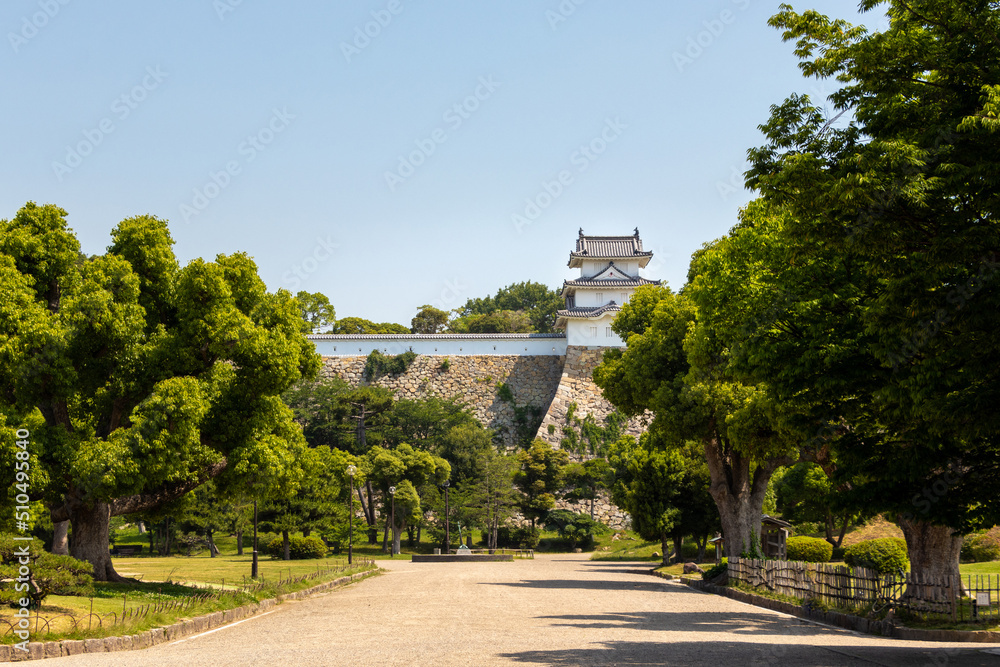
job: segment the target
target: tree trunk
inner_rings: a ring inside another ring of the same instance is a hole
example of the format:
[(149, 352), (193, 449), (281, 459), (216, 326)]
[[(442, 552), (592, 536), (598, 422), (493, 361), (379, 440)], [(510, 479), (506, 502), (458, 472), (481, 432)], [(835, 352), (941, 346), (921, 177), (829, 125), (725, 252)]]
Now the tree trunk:
[(397, 526), (393, 521), (392, 532), (392, 549), (391, 553), (396, 554), (400, 553), (400, 545), (403, 528), (402, 526)]
[[(375, 546), (378, 542), (377, 531), (377, 520), (376, 509), (374, 503), (374, 490), (371, 482), (367, 481), (365, 485), (368, 499), (367, 508), (362, 500), (362, 505), (366, 512), (366, 521), (368, 525), (368, 543)], [(359, 488), (359, 496), (362, 495)]]
[(211, 558), (215, 558), (219, 552), (214, 542), (213, 537), (213, 530), (207, 530), (207, 540)]
[(93, 565), (93, 577), (95, 581), (120, 582), (127, 580), (114, 570), (109, 550), (110, 520), (110, 504), (98, 502), (91, 507), (74, 507), (71, 516), (73, 535), (71, 555), (75, 558), (89, 562)]
[(773, 459), (760, 462), (752, 472), (750, 459), (733, 450), (732, 446), (725, 444), (717, 439), (705, 441), (704, 448), (711, 479), (710, 491), (719, 511), (727, 558), (739, 557), (740, 553), (750, 550), (754, 533), (759, 537), (765, 497), (769, 480), (778, 466), (790, 463), (787, 459)]
[(698, 552), (697, 562), (700, 564), (705, 562), (706, 549), (708, 541), (708, 534), (706, 534), (700, 539), (696, 538), (696, 542), (698, 546), (699, 551)]
[(143, 521), (138, 521), (137, 524), (138, 531), (140, 535), (146, 533), (146, 529), (145, 525)]
[(290, 544), (289, 533), (286, 529), (282, 531), (283, 545), (283, 560), (290, 561)]
[(669, 536), (664, 532), (661, 536), (661, 557), (662, 565), (666, 566), (670, 564), (670, 559), (668, 553), (668, 544)]
[(243, 533), (242, 529), (236, 531), (236, 535), (237, 555), (244, 555), (243, 538)]
[(68, 520), (54, 523), (54, 533), (51, 553), (59, 555), (69, 555), (68, 531), (70, 523)]
[(674, 553), (673, 555), (675, 563), (679, 563), (683, 562), (682, 547), (683, 549), (683, 535), (678, 534), (674, 534), (673, 538), (674, 548)]
[[(954, 535), (954, 529), (946, 526), (936, 525), (916, 520), (901, 518), (898, 523), (904, 534), (912, 573), (925, 577), (952, 577), (958, 587), (958, 592), (962, 592), (959, 564), (960, 550), (964, 537)], [(925, 591), (924, 587), (911, 584), (906, 591), (906, 597), (921, 599), (934, 599), (931, 589)]]
[(311, 528), (303, 528), (302, 531), (303, 538), (308, 538), (311, 534)]

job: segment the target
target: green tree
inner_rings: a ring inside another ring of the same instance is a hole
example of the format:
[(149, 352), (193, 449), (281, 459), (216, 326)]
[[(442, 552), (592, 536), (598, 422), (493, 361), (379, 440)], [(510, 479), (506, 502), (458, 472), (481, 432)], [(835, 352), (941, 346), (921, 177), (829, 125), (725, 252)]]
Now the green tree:
[[(889, 27), (875, 34), (810, 11), (799, 15), (786, 5), (770, 22), (796, 41), (801, 70), (808, 76), (835, 77), (845, 85), (829, 97), (836, 111), (850, 114), (848, 123), (835, 127), (807, 97), (793, 96), (772, 109), (771, 119), (762, 127), (768, 143), (752, 151), (748, 185), (759, 190), (769, 205), (789, 211), (788, 237), (799, 241), (799, 257), (808, 262), (835, 251), (849, 270), (848, 286), (873, 296), (853, 313), (870, 338), (856, 356), (874, 359), (845, 377), (841, 406), (851, 397), (869, 397), (866, 416), (859, 410), (842, 418), (831, 435), (841, 473), (851, 477), (854, 503), (897, 514), (906, 538), (912, 568), (929, 576), (957, 575), (961, 533), (998, 521), (997, 494), (982, 494), (982, 481), (1000, 462), (997, 435), (1000, 419), (993, 407), (1000, 399), (1000, 349), (997, 324), (1000, 300), (995, 278), (1000, 256), (1000, 227), (996, 226), (1000, 112), (1000, 9), (990, 1), (920, 0), (913, 2), (867, 0), (861, 9), (887, 8)], [(853, 303), (837, 289), (843, 307)], [(944, 494), (926, 493), (937, 485)]]
[(633, 436), (624, 436), (611, 446), (610, 461), (615, 473), (613, 496), (615, 503), (631, 514), (633, 529), (645, 539), (661, 541), (662, 563), (669, 564), (668, 540), (680, 518), (680, 510), (673, 502), (678, 495), (684, 474), (684, 461), (676, 449), (650, 448), (648, 434), (644, 434), (642, 442), (638, 444)]
[[(795, 462), (797, 455), (791, 439), (767, 416), (767, 395), (760, 387), (740, 382), (730, 369), (727, 351), (719, 340), (717, 323), (697, 315), (691, 299), (671, 293), (666, 287), (639, 287), (611, 326), (627, 343), (627, 348), (608, 350), (593, 376), (605, 395), (624, 414), (635, 416), (649, 410), (656, 414), (650, 428), (666, 443), (698, 442), (704, 453), (711, 479), (710, 492), (718, 507), (728, 556), (736, 556), (751, 544), (760, 529), (763, 504), (771, 476), (778, 467)], [(696, 255), (690, 274), (697, 277), (701, 269)]]
[(447, 460), (450, 464), (452, 472), (451, 478), (458, 484), (479, 478), (484, 472), (479, 466), (488, 459), (483, 458), (486, 452), (493, 450), (491, 433), (485, 429), (477, 422), (466, 422), (452, 427), (438, 439), (434, 452), (439, 456)]
[(434, 334), (439, 333), (447, 327), (449, 317), (447, 312), (436, 308), (430, 305), (424, 305), (420, 307), (418, 314), (411, 319), (411, 332), (418, 334)]
[[(388, 535), (391, 499), (388, 489), (395, 485), (398, 493), (400, 482), (408, 481), (414, 490), (429, 484), (440, 484), (450, 477), (450, 466), (445, 460), (404, 443), (393, 449), (373, 448), (362, 461), (362, 468), (367, 486), (378, 490), (383, 502), (382, 514), (386, 519), (386, 534), (383, 541), (383, 551), (388, 551)], [(401, 530), (407, 526), (401, 519), (411, 515), (404, 513), (395, 515), (399, 523), (391, 524), (393, 544), (398, 547)], [(420, 506), (418, 502), (415, 511), (419, 511)]]
[(336, 449), (353, 450), (356, 436), (354, 427), (345, 423), (346, 412), (339, 398), (351, 391), (351, 387), (347, 382), (336, 376), (320, 377), (316, 382), (299, 382), (283, 394), (283, 400), (292, 409), (295, 421), (301, 426), (306, 440), (310, 447), (317, 447), (323, 445)]
[(344, 318), (340, 318), (333, 326), (330, 333), (346, 335), (389, 334), (407, 334), (411, 333), (410, 329), (404, 325), (393, 323), (376, 323), (362, 318), (354, 317), (348, 317)]
[(465, 404), (456, 399), (447, 399), (435, 396), (429, 396), (415, 400), (401, 399), (396, 402), (387, 417), (387, 423), (384, 431), (386, 444), (391, 447), (405, 442), (419, 448), (436, 453), (444, 436), (457, 426), (469, 426), (471, 430), (483, 428)]
[(528, 314), (523, 311), (501, 310), (486, 314), (475, 314), (452, 321), (450, 328), (453, 333), (530, 333), (535, 331)]
[[(527, 317), (526, 330), (541, 333), (550, 333), (554, 331), (556, 312), (564, 305), (559, 291), (550, 289), (539, 283), (528, 281), (509, 285), (499, 290), (496, 295), (483, 298), (469, 299), (463, 307), (455, 310), (457, 317), (452, 323), (452, 331), (477, 332), (469, 328), (473, 317), (494, 315), (502, 311), (523, 313)], [(488, 328), (496, 327), (496, 331), (477, 331), (482, 333), (499, 332), (518, 332), (526, 327), (519, 322), (515, 323), (511, 314), (485, 322), (476, 326)]]
[(327, 333), (333, 328), (336, 322), (335, 308), (330, 303), (328, 297), (320, 293), (310, 293), (300, 290), (295, 297), (301, 313), (305, 332), (310, 334)]
[(590, 505), (590, 518), (595, 519), (595, 512), (594, 503), (600, 492), (610, 489), (614, 479), (614, 472), (606, 459), (602, 458), (596, 458), (580, 463), (569, 463), (564, 470), (564, 478), (569, 491), (565, 493), (565, 498), (573, 500), (588, 500)]
[(302, 472), (302, 480), (294, 494), (274, 497), (265, 504), (260, 514), (261, 520), (273, 530), (282, 534), (284, 560), (290, 559), (290, 533), (301, 531), (305, 538), (315, 531), (321, 534), (330, 530), (342, 504), (341, 484), (348, 464), (343, 453), (332, 450), (325, 446), (307, 449), (301, 454), (300, 464)]
[(279, 395), (300, 378), (316, 374), (320, 360), (301, 333), (298, 305), (288, 292), (268, 293), (251, 259), (244, 254), (220, 255), (211, 263), (197, 258), (181, 269), (174, 258), (166, 222), (147, 215), (124, 220), (112, 231), (112, 244), (105, 255), (84, 259), (59, 207), (27, 203), (11, 221), (0, 221), (0, 284), (5, 292), (0, 317), (0, 396), (8, 427), (43, 420), (31, 433), (32, 465), (43, 471), (48, 483), (31, 490), (50, 507), (53, 522), (72, 522), (72, 556), (92, 563), (94, 580), (118, 580), (108, 553), (110, 517), (153, 509), (178, 498), (214, 477), (219, 488), (235, 488), (255, 481), (263, 488), (294, 488), (298, 481), (296, 459), (306, 443)]
[(468, 475), (460, 480), (459, 487), (464, 494), (465, 504), (473, 521), (481, 527), (486, 536), (487, 549), (494, 550), (498, 547), (498, 536), (499, 528), (504, 525), (513, 517), (518, 507), (518, 493), (514, 486), (514, 480), (518, 470), (518, 462), (516, 457), (500, 453), (487, 442), (485, 446), (476, 447), (472, 452), (472, 464), (468, 467), (476, 471), (475, 475)]
[(515, 484), (523, 493), (522, 512), (525, 517), (531, 520), (533, 529), (538, 518), (542, 520), (555, 505), (556, 495), (562, 487), (564, 469), (569, 461), (569, 456), (564, 450), (552, 448), (551, 444), (539, 438), (534, 440), (527, 449), (517, 453), (519, 469), (515, 477)]
[(840, 547), (847, 530), (853, 521), (858, 520), (858, 514), (852, 511), (834, 511), (838, 504), (838, 496), (842, 495), (835, 487), (827, 473), (818, 464), (807, 462), (800, 462), (790, 468), (781, 475), (776, 484), (777, 505), (784, 519), (793, 523), (814, 522), (824, 527), (826, 540), (834, 547)]

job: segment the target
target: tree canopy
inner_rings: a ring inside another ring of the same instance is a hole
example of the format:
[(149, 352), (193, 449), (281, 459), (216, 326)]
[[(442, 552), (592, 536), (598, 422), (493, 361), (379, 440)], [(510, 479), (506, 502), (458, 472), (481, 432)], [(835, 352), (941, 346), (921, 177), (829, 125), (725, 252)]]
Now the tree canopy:
[(69, 520), (73, 530), (72, 555), (92, 563), (96, 580), (116, 579), (107, 550), (110, 516), (154, 508), (179, 497), (213, 477), (220, 488), (248, 487), (292, 492), (298, 482), (296, 459), (306, 443), (279, 395), (300, 378), (315, 375), (320, 360), (302, 334), (298, 304), (288, 292), (268, 293), (251, 259), (243, 254), (219, 255), (212, 263), (198, 258), (182, 268), (175, 259), (166, 222), (147, 215), (124, 220), (112, 231), (112, 244), (105, 255), (85, 258), (66, 222), (66, 212), (56, 206), (27, 203), (11, 221), (0, 221), (0, 372), (0, 400), (8, 428), (24, 424), (31, 430), (32, 465), (46, 482), (31, 488), (49, 507), (54, 522)]

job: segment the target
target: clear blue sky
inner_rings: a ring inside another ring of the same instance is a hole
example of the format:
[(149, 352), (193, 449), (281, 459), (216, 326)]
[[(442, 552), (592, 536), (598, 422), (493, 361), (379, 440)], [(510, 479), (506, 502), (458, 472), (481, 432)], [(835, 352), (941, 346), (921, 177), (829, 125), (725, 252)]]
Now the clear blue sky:
[[(130, 1), (6, 0), (0, 9), (2, 98), (0, 102), (0, 218), (11, 218), (27, 200), (60, 205), (88, 254), (103, 253), (111, 230), (122, 218), (145, 213), (168, 219), (181, 261), (244, 250), (254, 257), (269, 288), (324, 292), (339, 315), (405, 323), (424, 302), (448, 309), (516, 281), (535, 280), (556, 287), (572, 274), (565, 265), (580, 226), (589, 234), (627, 234), (638, 226), (646, 246), (657, 254), (647, 274), (680, 288), (692, 252), (735, 225), (738, 208), (749, 199), (740, 180), (747, 148), (762, 143), (757, 127), (792, 91), (823, 98), (834, 85), (801, 78), (792, 46), (765, 24), (780, 4), (775, 0), (658, 1), (654, 0), (510, 0), (503, 2), (380, 0), (357, 2), (230, 0)], [(860, 22), (854, 1), (808, 0), (793, 5)], [(877, 30), (886, 19), (869, 14), (862, 21)]]

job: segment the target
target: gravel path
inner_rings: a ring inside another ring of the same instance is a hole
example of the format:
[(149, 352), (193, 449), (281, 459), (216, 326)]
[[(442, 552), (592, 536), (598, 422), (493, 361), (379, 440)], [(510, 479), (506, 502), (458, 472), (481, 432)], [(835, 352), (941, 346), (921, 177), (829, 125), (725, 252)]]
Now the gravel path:
[(646, 564), (590, 562), (585, 554), (540, 556), (534, 560), (506, 563), (415, 564), (406, 560), (380, 561), (388, 573), (311, 599), (283, 604), (270, 614), (143, 651), (98, 655), (83, 655), (44, 661), (46, 665), (115, 665), (143, 667), (166, 665), (268, 665), (272, 667), (316, 665), (678, 665), (857, 665), (1000, 666), (1000, 646), (904, 642), (867, 636), (813, 624), (710, 594), (702, 593), (641, 573)]

